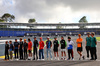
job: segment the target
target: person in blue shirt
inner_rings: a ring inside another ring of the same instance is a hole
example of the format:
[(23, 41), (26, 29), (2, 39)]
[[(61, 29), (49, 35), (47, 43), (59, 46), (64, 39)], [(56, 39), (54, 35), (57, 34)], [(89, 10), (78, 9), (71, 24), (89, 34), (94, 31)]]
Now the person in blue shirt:
[(49, 57), (48, 54), (49, 52), (51, 59), (52, 61), (52, 55), (51, 51), (52, 43), (49, 39), (49, 37), (47, 37), (46, 45), (47, 51), (47, 61)]
[(12, 61), (13, 57), (13, 46), (12, 41), (9, 41), (10, 46), (9, 50), (10, 54), (10, 58)]
[[(72, 56), (72, 60), (74, 60), (73, 47), (74, 43), (71, 39), (71, 37), (68, 37), (67, 45), (68, 53), (68, 59), (66, 60), (70, 60), (70, 59)], [(71, 57), (70, 56), (71, 54)]]

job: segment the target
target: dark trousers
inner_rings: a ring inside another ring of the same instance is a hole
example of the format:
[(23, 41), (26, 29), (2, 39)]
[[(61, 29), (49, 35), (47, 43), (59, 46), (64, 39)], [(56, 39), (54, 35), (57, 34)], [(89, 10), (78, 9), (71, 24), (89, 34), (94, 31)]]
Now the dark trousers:
[[(72, 56), (72, 58), (74, 58), (73, 53), (73, 49), (68, 49), (68, 58), (69, 60)], [(71, 57), (69, 56), (71, 55)]]
[[(18, 49), (16, 49), (14, 50), (15, 58), (16, 59), (17, 58), (18, 60)], [(17, 56), (17, 57), (16, 58), (16, 56)]]
[(91, 47), (90, 46), (86, 46), (87, 57), (89, 58), (89, 51), (90, 53), (91, 55), (90, 49), (91, 51)]
[(24, 49), (24, 59), (27, 59), (28, 55), (27, 54), (27, 49)]
[(9, 61), (9, 54), (8, 50), (5, 50), (5, 60), (7, 60), (8, 59)]
[(91, 47), (91, 59), (97, 59), (97, 54), (96, 51), (97, 53), (96, 47)]
[(44, 58), (44, 49), (40, 49), (39, 52), (39, 59), (41, 59), (41, 55), (43, 60)]
[(23, 51), (24, 50), (20, 49), (20, 59), (23, 59)]
[(36, 54), (36, 59), (38, 59), (37, 52), (37, 48), (32, 49), (34, 50), (33, 53), (33, 57), (35, 60), (35, 56)]

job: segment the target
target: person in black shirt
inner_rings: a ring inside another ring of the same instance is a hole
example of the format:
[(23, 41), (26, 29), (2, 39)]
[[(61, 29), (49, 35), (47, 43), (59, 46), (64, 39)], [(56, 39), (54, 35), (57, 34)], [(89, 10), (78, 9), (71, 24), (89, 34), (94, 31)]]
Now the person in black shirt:
[[(16, 38), (14, 44), (14, 48), (15, 60), (17, 58), (18, 59), (18, 55), (19, 43), (18, 43)], [(17, 55), (17, 57), (15, 56)]]
[(5, 43), (5, 60), (9, 60), (9, 45), (7, 40)]
[[(66, 49), (65, 49), (67, 45), (66, 41), (65, 41), (63, 36), (61, 36), (61, 42), (60, 40), (61, 48), (61, 56), (62, 56), (61, 60), (64, 60), (62, 59), (66, 60)], [(63, 56), (63, 54), (64, 54), (64, 55)]]
[(53, 51), (54, 50), (55, 61), (56, 59), (56, 53), (59, 61), (58, 49), (59, 45), (59, 40), (58, 42), (57, 37), (54, 37), (54, 42), (53, 40), (54, 47)]
[(20, 60), (24, 59), (23, 58), (23, 42), (21, 37), (20, 39), (20, 43), (19, 41), (20, 49), (19, 47), (20, 51)]
[(27, 44), (26, 39), (24, 39), (24, 46), (23, 44), (24, 48), (24, 60), (27, 59), (28, 55), (27, 57), (27, 53), (28, 43)]
[(34, 49), (33, 54), (33, 60), (35, 60), (35, 54), (36, 56), (36, 61), (38, 59), (37, 52), (38, 44), (39, 44), (35, 36), (34, 38), (33, 45), (34, 43), (33, 47), (34, 45), (33, 51)]

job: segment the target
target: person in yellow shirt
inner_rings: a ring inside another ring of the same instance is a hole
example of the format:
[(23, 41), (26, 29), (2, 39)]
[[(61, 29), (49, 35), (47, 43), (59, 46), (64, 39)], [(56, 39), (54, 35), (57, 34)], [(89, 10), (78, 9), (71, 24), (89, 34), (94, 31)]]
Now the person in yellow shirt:
[(82, 44), (83, 39), (81, 38), (81, 34), (78, 34), (78, 38), (79, 37), (76, 41), (77, 45), (77, 51), (80, 56), (79, 60), (81, 60), (82, 57), (83, 59), (84, 61), (84, 56), (82, 54), (82, 49), (83, 51)]

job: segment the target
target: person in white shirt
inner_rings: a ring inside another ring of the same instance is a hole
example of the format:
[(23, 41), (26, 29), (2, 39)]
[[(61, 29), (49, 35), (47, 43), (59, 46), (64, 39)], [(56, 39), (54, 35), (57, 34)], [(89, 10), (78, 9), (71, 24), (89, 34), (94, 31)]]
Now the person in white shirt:
[[(73, 56), (73, 45), (74, 45), (74, 42), (71, 40), (71, 37), (68, 37), (68, 41), (67, 41), (68, 59), (67, 60), (70, 60), (70, 58), (72, 57), (72, 60), (74, 60), (74, 56)], [(71, 56), (70, 56), (71, 55)]]

